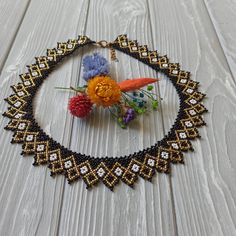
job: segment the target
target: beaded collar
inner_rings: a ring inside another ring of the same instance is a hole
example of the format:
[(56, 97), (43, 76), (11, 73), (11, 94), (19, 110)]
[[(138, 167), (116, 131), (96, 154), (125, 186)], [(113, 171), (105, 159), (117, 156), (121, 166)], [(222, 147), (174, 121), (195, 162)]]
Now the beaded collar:
[[(183, 152), (193, 150), (190, 140), (200, 137), (197, 128), (205, 124), (201, 114), (207, 111), (201, 102), (205, 95), (198, 91), (198, 82), (191, 80), (189, 72), (181, 70), (178, 63), (170, 63), (167, 56), (161, 56), (155, 51), (149, 50), (146, 45), (138, 45), (137, 40), (129, 40), (126, 35), (120, 35), (114, 42), (109, 43), (109, 47), (120, 51), (144, 63), (156, 71), (159, 71), (167, 75), (175, 88), (178, 94), (180, 102), (179, 111), (176, 120), (169, 132), (162, 140), (157, 142), (152, 146), (141, 151), (136, 152), (129, 155), (118, 157), (105, 157), (99, 158), (74, 152), (66, 148), (54, 140), (41, 129), (34, 117), (33, 112), (33, 99), (40, 86), (52, 71), (56, 68), (57, 64), (77, 50), (87, 45), (92, 45), (97, 42), (91, 40), (86, 36), (80, 36), (76, 39), (57, 44), (57, 48), (47, 49), (47, 56), (41, 56), (36, 58), (36, 62), (28, 66), (28, 72), (20, 75), (21, 82), (11, 87), (14, 93), (5, 99), (10, 105), (7, 110), (3, 115), (11, 119), (5, 129), (15, 131), (11, 143), (22, 143), (22, 155), (34, 155), (34, 161), (33, 165), (38, 165), (47, 164), (51, 171), (51, 176), (58, 174), (64, 174), (70, 184), (79, 179), (83, 179), (88, 189), (102, 181), (111, 191), (120, 180), (131, 187), (133, 187), (139, 176), (150, 181), (156, 172), (170, 173), (171, 163), (184, 163), (183, 156)], [(107, 42), (100, 40), (100, 46), (105, 47)]]

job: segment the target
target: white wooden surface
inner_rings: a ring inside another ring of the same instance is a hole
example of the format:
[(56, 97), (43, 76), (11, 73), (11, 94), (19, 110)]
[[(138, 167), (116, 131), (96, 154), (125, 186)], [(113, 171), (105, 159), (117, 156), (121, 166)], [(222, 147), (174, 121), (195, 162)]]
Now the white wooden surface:
[[(134, 191), (124, 184), (118, 185), (113, 194), (104, 185), (87, 191), (82, 180), (69, 187), (63, 176), (58, 176), (54, 179), (49, 176), (49, 170), (45, 167), (32, 167), (32, 158), (20, 158), (21, 146), (10, 144), (11, 133), (2, 129), (9, 121), (0, 117), (1, 134), (0, 139), (0, 235), (20, 235), (25, 236), (40, 235), (99, 235), (103, 236), (118, 235), (144, 236), (163, 235), (236, 235), (236, 172), (235, 149), (236, 125), (236, 88), (235, 84), (236, 66), (235, 35), (236, 1), (204, 0), (147, 0), (111, 1), (81, 0), (50, 0), (32, 1), (0, 0), (0, 70), (0, 108), (1, 114), (8, 105), (2, 99), (10, 94), (10, 85), (19, 81), (18, 74), (24, 71), (26, 65), (32, 63), (35, 56), (44, 55), (47, 48), (55, 47), (57, 41), (65, 41), (69, 38), (75, 38), (79, 34), (85, 34), (96, 40), (105, 39), (109, 41), (114, 40), (118, 34), (127, 33), (129, 38), (136, 39), (142, 44), (147, 44), (152, 49), (157, 49), (162, 55), (167, 54), (173, 62), (180, 62), (182, 68), (192, 72), (192, 78), (200, 82), (202, 91), (207, 93), (208, 97), (204, 102), (210, 112), (205, 117), (208, 126), (199, 130), (203, 139), (193, 142), (195, 152), (185, 154), (185, 165), (174, 166), (171, 176), (157, 174), (152, 184), (139, 179)], [(150, 145), (167, 133), (177, 114), (178, 99), (174, 89), (162, 74), (158, 75), (163, 79), (159, 84), (160, 95), (164, 99), (157, 113), (140, 120), (136, 126), (125, 131), (115, 126), (108, 114), (100, 110), (85, 123), (73, 118), (66, 112), (67, 102), (71, 94), (57, 91), (53, 87), (75, 85), (81, 82), (81, 59), (85, 50), (63, 64), (42, 86), (35, 102), (35, 116), (45, 131), (57, 140), (73, 150), (99, 156), (126, 154)], [(119, 63), (112, 65), (112, 73), (118, 79), (142, 76), (157, 76), (152, 70), (119, 52)], [(100, 50), (102, 54), (108, 56), (107, 50)]]

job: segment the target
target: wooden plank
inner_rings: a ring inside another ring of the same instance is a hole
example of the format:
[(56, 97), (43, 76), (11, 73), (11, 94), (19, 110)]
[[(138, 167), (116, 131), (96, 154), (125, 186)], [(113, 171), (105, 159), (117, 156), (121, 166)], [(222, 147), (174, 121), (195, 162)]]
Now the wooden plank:
[[(0, 213), (0, 235), (57, 235), (57, 231), (60, 214), (61, 201), (63, 196), (64, 184), (64, 177), (57, 177), (55, 180), (50, 177), (48, 168), (44, 167), (32, 167), (33, 158), (20, 158), (21, 149), (20, 145), (10, 145), (11, 136), (10, 132), (2, 131), (0, 138), (1, 148), (1, 152), (0, 156), (1, 162), (0, 170), (1, 174)], [(87, 1), (81, 1), (73, 0), (65, 4), (64, 0), (49, 1), (45, 0), (43, 1), (32, 1), (26, 14), (4, 67), (0, 79), (0, 100), (8, 96), (11, 92), (9, 86), (14, 83), (19, 82), (18, 74), (26, 70), (25, 66), (34, 62), (34, 56), (46, 55), (46, 49), (55, 47), (57, 42), (65, 41), (69, 38), (75, 38), (84, 31), (86, 17)], [(57, 92), (54, 88), (56, 86), (66, 86), (76, 80), (75, 73), (76, 65), (80, 63), (79, 57), (72, 60), (68, 61), (55, 72), (50, 75), (50, 79), (44, 83), (39, 93), (35, 102), (36, 107), (35, 111), (35, 115), (39, 123), (45, 131), (58, 141), (65, 145), (69, 145), (71, 125), (71, 118), (66, 111), (69, 94)], [(1, 117), (1, 131), (8, 121), (8, 120)], [(6, 110), (7, 104), (1, 103), (0, 108), (1, 113)], [(70, 12), (76, 12), (73, 16)]]
[(0, 7), (1, 11), (0, 18), (0, 30), (1, 28), (0, 37), (1, 52), (0, 63), (0, 72), (2, 68), (6, 58), (13, 43), (14, 43), (15, 37), (21, 24), (28, 7), (30, 1), (28, 0), (10, 0), (8, 1), (0, 1)]
[(231, 72), (235, 81), (236, 81), (236, 51), (235, 47), (236, 29), (235, 21), (236, 17), (236, 2), (228, 0), (224, 1), (220, 1), (212, 0), (214, 1), (204, 0), (207, 9), (219, 40), (229, 66), (229, 69)]
[[(115, 193), (113, 193), (104, 186), (100, 185), (96, 188), (89, 191), (85, 191), (85, 184), (81, 181), (72, 187), (66, 184), (61, 213), (59, 235), (172, 235), (176, 235), (174, 217), (169, 180), (169, 176), (159, 174), (158, 177), (154, 177), (153, 184), (148, 183), (141, 179), (136, 185), (134, 190), (123, 184), (114, 189)], [(161, 116), (161, 112), (146, 117), (140, 120), (136, 127), (126, 130), (122, 130), (116, 125), (107, 112), (100, 110), (87, 121), (74, 120), (71, 142), (71, 148), (76, 151), (97, 156), (111, 155), (124, 155), (152, 144), (163, 136), (163, 132)], [(128, 32), (131, 39), (137, 39), (142, 44), (152, 43), (150, 24), (147, 5), (144, 1), (139, 0), (126, 2), (117, 1), (107, 2), (106, 1), (100, 2), (92, 0), (90, 4), (86, 33), (94, 40), (99, 40), (104, 39), (110, 41), (114, 40), (118, 34)], [(156, 77), (156, 74), (145, 66), (118, 52), (119, 63), (115, 63), (111, 65), (114, 77), (122, 80), (126, 78), (146, 76)], [(108, 50), (101, 49), (100, 52), (108, 57)], [(77, 75), (81, 78), (81, 74)]]
[[(226, 60), (205, 7), (203, 1), (190, 1), (182, 0), (177, 2), (168, 0), (170, 1), (150, 1), (150, 7), (153, 35), (155, 42), (155, 46), (163, 54), (167, 54), (172, 62), (180, 62), (183, 69), (191, 71), (193, 79), (201, 82), (201, 90), (207, 93), (207, 98), (204, 102), (210, 112), (204, 117), (207, 123), (207, 127), (201, 129), (200, 133), (202, 137), (201, 141), (194, 141), (193, 145), (196, 151), (185, 155), (186, 166), (175, 166), (171, 180), (174, 197), (178, 235), (236, 235), (236, 206), (235, 201), (236, 189), (235, 184), (236, 176), (235, 174), (236, 164), (234, 156), (235, 150), (235, 130), (236, 88)], [(166, 100), (173, 96), (174, 89), (167, 80), (166, 83), (160, 83), (162, 97)], [(164, 104), (163, 108), (164, 120), (164, 125), (169, 126), (172, 122), (173, 112), (176, 112), (178, 108), (169, 110)]]

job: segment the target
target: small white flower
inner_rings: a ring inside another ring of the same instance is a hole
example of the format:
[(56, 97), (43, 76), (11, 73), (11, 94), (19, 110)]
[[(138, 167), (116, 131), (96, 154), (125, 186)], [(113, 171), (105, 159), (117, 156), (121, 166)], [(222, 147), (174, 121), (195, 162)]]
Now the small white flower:
[(174, 75), (178, 74), (178, 70), (174, 70), (173, 69), (172, 74), (176, 74)]
[(103, 168), (99, 168), (97, 171), (98, 176), (101, 177), (105, 174), (105, 172)]
[(59, 54), (62, 54), (64, 52), (61, 50), (57, 50), (58, 55)]
[(121, 169), (122, 168), (117, 167), (114, 172), (116, 172), (114, 173), (118, 176), (121, 176), (123, 172)]
[(51, 153), (49, 156), (50, 161), (54, 161), (57, 160), (57, 154), (55, 153)]
[(80, 168), (80, 170), (81, 174), (85, 174), (89, 171), (88, 170), (87, 166), (84, 166)]
[(64, 165), (67, 170), (69, 168), (72, 167), (72, 162), (69, 160), (65, 162)]
[(52, 61), (50, 60), (53, 60), (53, 57), (51, 56), (47, 57), (48, 59), (48, 60)]
[(152, 159), (148, 159), (147, 164), (152, 167), (155, 165), (155, 161)]
[(126, 42), (122, 42), (122, 46), (127, 46), (127, 43)]
[(157, 58), (152, 58), (152, 62), (157, 62)]
[(137, 51), (137, 47), (135, 46), (133, 47), (132, 48), (133, 51)]
[(131, 169), (133, 170), (131, 171), (138, 172), (139, 170), (140, 168), (141, 167), (136, 164), (134, 164)]
[(169, 153), (164, 151), (162, 152), (161, 153), (161, 157), (164, 159), (168, 159), (169, 157)]
[(74, 46), (72, 44), (68, 44), (67, 47), (68, 48), (70, 49)]

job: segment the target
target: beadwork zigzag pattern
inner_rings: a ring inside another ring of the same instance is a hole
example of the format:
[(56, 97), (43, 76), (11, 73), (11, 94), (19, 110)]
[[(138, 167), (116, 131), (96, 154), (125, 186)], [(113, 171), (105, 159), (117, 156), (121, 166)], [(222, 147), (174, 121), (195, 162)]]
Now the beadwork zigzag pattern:
[(199, 137), (198, 127), (205, 125), (202, 115), (203, 112), (207, 111), (201, 102), (205, 95), (198, 91), (198, 83), (190, 79), (190, 73), (185, 71), (181, 70), (178, 63), (170, 63), (167, 56), (159, 56), (157, 52), (148, 50), (147, 46), (142, 46), (138, 45), (137, 41), (128, 40), (126, 35), (120, 35), (110, 46), (131, 56), (146, 64), (155, 70), (163, 72), (168, 76), (178, 93), (180, 100), (180, 109), (177, 118), (168, 135), (151, 147), (130, 155), (115, 158), (111, 157), (97, 158), (78, 153), (72, 152), (55, 141), (44, 132), (39, 126), (35, 120), (33, 114), (32, 101), (39, 87), (58, 63), (63, 59), (78, 49), (86, 45), (90, 45), (96, 43), (85, 36), (79, 36), (78, 39), (68, 41), (64, 43), (58, 43), (57, 48), (47, 50), (47, 56), (36, 57), (36, 63), (28, 66), (28, 72), (20, 75), (21, 82), (12, 86), (14, 93), (5, 99), (10, 105), (7, 110), (3, 115), (11, 119), (5, 128), (14, 132), (12, 143), (22, 143), (22, 155), (34, 155), (34, 165), (38, 165), (47, 164), (51, 171), (51, 175), (61, 174), (65, 175), (69, 183), (79, 179), (83, 179), (89, 189), (91, 187), (102, 181), (111, 191), (121, 180), (132, 188), (139, 176), (150, 181), (156, 172), (170, 173), (171, 163), (183, 163), (183, 151), (193, 150), (190, 140)]

